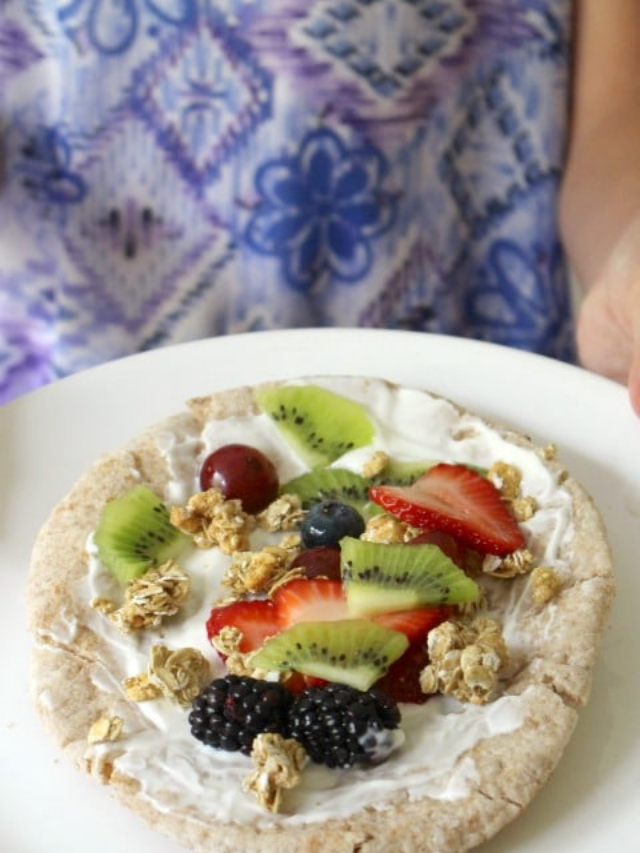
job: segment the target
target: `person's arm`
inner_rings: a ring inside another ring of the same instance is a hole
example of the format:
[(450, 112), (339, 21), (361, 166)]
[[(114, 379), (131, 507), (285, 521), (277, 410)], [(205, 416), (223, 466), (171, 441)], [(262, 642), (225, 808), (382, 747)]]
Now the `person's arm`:
[(563, 240), (577, 277), (587, 293), (578, 320), (578, 339), (580, 358), (585, 366), (619, 381), (628, 382), (633, 406), (640, 413), (640, 0), (575, 0), (576, 35), (571, 137), (560, 202), (560, 221)]

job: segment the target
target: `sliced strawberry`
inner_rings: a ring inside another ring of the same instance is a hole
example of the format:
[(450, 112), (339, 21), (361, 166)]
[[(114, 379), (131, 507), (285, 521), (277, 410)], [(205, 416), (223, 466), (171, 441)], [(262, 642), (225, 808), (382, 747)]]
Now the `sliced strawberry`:
[(424, 704), (430, 697), (420, 689), (420, 674), (429, 661), (428, 654), (424, 644), (415, 644), (410, 646), (402, 656), (390, 666), (385, 675), (378, 680), (374, 686), (382, 691), (396, 702), (403, 702), (417, 704)]
[(369, 618), (383, 625), (404, 633), (411, 644), (422, 642), (430, 630), (448, 618), (452, 612), (452, 608), (444, 605), (417, 609), (380, 614)]
[(211, 609), (206, 625), (207, 635), (210, 640), (215, 636), (225, 627), (236, 627), (242, 632), (243, 637), (238, 649), (243, 653), (256, 650), (261, 647), (266, 639), (279, 631), (274, 604), (267, 600), (243, 600)]
[(349, 618), (345, 595), (340, 581), (323, 578), (308, 579), (304, 578), (296, 578), (278, 589), (273, 598), (277, 623), (281, 631), (301, 622), (332, 621)]
[(386, 511), (413, 526), (420, 528), (435, 528), (456, 537), (464, 544), (485, 553), (504, 555), (524, 546), (525, 538), (515, 519), (508, 510), (495, 486), (480, 474), (462, 465), (440, 463), (430, 469), (410, 486), (374, 486), (369, 489), (369, 497)]

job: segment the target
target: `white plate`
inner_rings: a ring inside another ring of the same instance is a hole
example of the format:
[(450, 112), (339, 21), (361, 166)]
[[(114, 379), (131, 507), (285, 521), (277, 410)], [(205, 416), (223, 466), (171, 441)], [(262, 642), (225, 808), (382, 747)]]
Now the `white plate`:
[(122, 443), (145, 425), (177, 410), (187, 397), (240, 384), (304, 374), (343, 373), (380, 376), (443, 393), (474, 410), (529, 433), (538, 443), (555, 442), (565, 463), (594, 495), (608, 525), (617, 565), (619, 592), (590, 702), (556, 774), (525, 815), (481, 849), (482, 853), (550, 853), (601, 853), (605, 849), (639, 850), (640, 737), (636, 720), (640, 703), (640, 646), (637, 641), (640, 576), (638, 557), (640, 550), (640, 421), (632, 414), (623, 388), (568, 365), (492, 345), (414, 333), (356, 330), (297, 330), (243, 335), (185, 345), (128, 358), (63, 380), (0, 409), (0, 773), (0, 847), (4, 853), (119, 853), (152, 850), (156, 853), (178, 853), (180, 846), (159, 836), (109, 797), (106, 791), (72, 768), (45, 733), (30, 704), (27, 683), (29, 644), (22, 596), (32, 542), (40, 524), (77, 477), (99, 453)]

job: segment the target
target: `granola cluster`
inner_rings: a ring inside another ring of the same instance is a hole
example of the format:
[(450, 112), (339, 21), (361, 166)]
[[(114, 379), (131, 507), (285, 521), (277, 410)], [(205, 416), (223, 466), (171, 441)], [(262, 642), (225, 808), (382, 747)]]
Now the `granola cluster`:
[(124, 727), (124, 721), (118, 715), (113, 717), (101, 717), (94, 721), (89, 730), (87, 737), (87, 744), (96, 744), (117, 741), (122, 735)]
[(172, 651), (162, 644), (158, 644), (151, 647), (147, 674), (143, 673), (124, 680), (123, 684), (128, 698), (138, 702), (165, 697), (185, 707), (189, 705), (211, 678), (211, 670), (209, 662), (199, 650), (187, 647)]
[(222, 585), (228, 588), (237, 596), (248, 594), (268, 593), (279, 581), (288, 574), (293, 561), (300, 551), (301, 547), (300, 538), (297, 534), (289, 534), (281, 539), (280, 545), (269, 545), (257, 551), (240, 550), (233, 553), (231, 563), (222, 580)]
[(153, 683), (147, 673), (140, 673), (123, 679), (122, 684), (128, 699), (133, 702), (144, 702), (160, 698), (162, 695), (162, 691), (159, 686)]
[(561, 580), (557, 573), (553, 569), (542, 566), (534, 568), (531, 575), (532, 591), (533, 600), (536, 604), (543, 605), (552, 600), (557, 594), (561, 587)]
[(411, 526), (389, 514), (384, 513), (379, 515), (374, 516), (366, 522), (365, 531), (361, 538), (368, 541), (389, 544), (399, 543), (400, 544), (407, 543), (415, 536), (416, 532)]
[(510, 660), (499, 624), (494, 619), (478, 617), (470, 625), (453, 621), (445, 621), (430, 631), (427, 643), (430, 662), (421, 675), (420, 682), (423, 692), (430, 694), (439, 693), (452, 696), (460, 701), (475, 704), (485, 704), (495, 698), (498, 688), (500, 675)]
[(152, 682), (158, 685), (165, 696), (184, 706), (189, 705), (211, 678), (211, 671), (209, 662), (199, 650), (191, 648), (183, 648), (173, 651), (161, 644), (152, 646), (149, 663), (149, 676)]
[(492, 577), (497, 578), (510, 579), (530, 572), (534, 566), (534, 558), (532, 553), (527, 548), (519, 549), (501, 558), (493, 555), (487, 555), (482, 562), (482, 568), (483, 572)]
[(243, 652), (239, 649), (243, 639), (243, 633), (238, 628), (230, 626), (224, 626), (220, 632), (211, 638), (211, 646), (224, 657), (226, 670), (230, 674), (241, 676), (250, 676), (256, 678), (265, 677), (266, 673), (255, 668), (251, 662), (252, 652)]
[(270, 532), (290, 531), (298, 529), (305, 515), (300, 497), (296, 495), (284, 494), (277, 498), (264, 510), (257, 517), (257, 523), (260, 528)]
[(528, 521), (534, 516), (538, 508), (537, 500), (532, 496), (526, 496), (524, 497), (517, 497), (511, 501), (511, 509), (516, 519), (520, 522)]
[(173, 561), (168, 561), (156, 569), (149, 570), (146, 574), (129, 582), (124, 592), (124, 605), (108, 613), (109, 618), (124, 634), (144, 629), (159, 627), (165, 618), (176, 614), (188, 596), (190, 585), (189, 576)]
[(279, 812), (282, 807), (283, 792), (298, 785), (301, 779), (301, 773), (307, 760), (306, 750), (295, 740), (286, 738), (278, 734), (264, 733), (257, 736), (254, 740), (251, 755), (255, 767), (246, 778), (243, 785), (244, 790), (254, 793), (262, 807), (271, 812)]
[(502, 461), (495, 461), (489, 470), (488, 475), (489, 480), (493, 483), (500, 493), (505, 501), (512, 501), (520, 497), (520, 493), (522, 478), (521, 472), (514, 466)]
[(379, 450), (374, 452), (372, 456), (364, 463), (362, 470), (362, 475), (367, 478), (373, 478), (383, 473), (390, 461), (389, 455), (382, 451)]
[(186, 507), (173, 506), (169, 517), (172, 524), (192, 537), (197, 547), (205, 549), (215, 546), (219, 547), (223, 553), (230, 554), (242, 550), (250, 550), (249, 536), (256, 525), (255, 517), (243, 511), (241, 501), (236, 499), (227, 500), (219, 489), (213, 488), (194, 494), (189, 500)]

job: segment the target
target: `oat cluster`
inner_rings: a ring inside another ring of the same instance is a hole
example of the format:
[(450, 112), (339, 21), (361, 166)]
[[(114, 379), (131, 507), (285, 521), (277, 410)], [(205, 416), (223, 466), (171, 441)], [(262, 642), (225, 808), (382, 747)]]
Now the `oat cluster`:
[(508, 663), (509, 657), (499, 624), (495, 620), (478, 617), (469, 625), (460, 622), (450, 621), (443, 622), (429, 632), (427, 644), (430, 662), (422, 672), (420, 682), (422, 690), (428, 694), (439, 693), (452, 696), (460, 701), (475, 704), (485, 704), (495, 698), (498, 689), (500, 674)]
[(141, 702), (148, 701), (160, 698), (163, 694), (159, 686), (153, 683), (147, 673), (141, 673), (124, 679), (122, 683), (127, 699), (134, 702)]
[(510, 502), (520, 497), (520, 493), (522, 478), (521, 472), (513, 465), (500, 461), (496, 461), (489, 470), (488, 477), (501, 494), (504, 500)]
[(260, 528), (270, 532), (292, 531), (298, 529), (305, 515), (299, 496), (295, 495), (284, 494), (277, 498), (264, 510), (257, 517), (257, 523)]
[(224, 657), (226, 670), (230, 674), (241, 676), (249, 676), (255, 678), (265, 678), (267, 674), (251, 665), (252, 652), (242, 652), (239, 647), (243, 639), (243, 633), (238, 628), (231, 626), (224, 626), (219, 633), (211, 638), (211, 646)]
[(528, 521), (533, 517), (538, 508), (537, 500), (532, 496), (527, 496), (523, 497), (517, 497), (510, 502), (512, 512), (516, 519), (520, 522)]
[(113, 717), (101, 717), (94, 721), (89, 730), (87, 737), (87, 744), (96, 744), (117, 741), (123, 733), (124, 723), (121, 717), (115, 716)]
[(222, 580), (222, 585), (228, 588), (237, 596), (262, 593), (267, 594), (289, 571), (293, 561), (301, 550), (300, 537), (296, 534), (289, 534), (282, 539), (279, 545), (269, 545), (257, 551), (240, 550), (233, 553), (231, 563)]
[(497, 578), (510, 579), (528, 573), (533, 569), (535, 561), (532, 553), (528, 549), (524, 548), (515, 551), (502, 558), (492, 555), (487, 555), (482, 562), (482, 571), (491, 577)]
[(255, 736), (251, 754), (254, 768), (244, 780), (243, 789), (254, 794), (262, 807), (271, 812), (279, 812), (282, 807), (283, 792), (299, 784), (303, 768), (307, 760), (306, 750), (295, 740), (286, 738), (278, 734), (265, 733)]
[(151, 647), (147, 672), (125, 679), (123, 683), (128, 699), (139, 702), (165, 697), (185, 707), (189, 706), (196, 697), (211, 679), (211, 668), (209, 662), (199, 650), (187, 647), (172, 651), (160, 643)]
[(371, 517), (366, 523), (365, 530), (361, 538), (368, 541), (387, 544), (401, 544), (409, 542), (415, 536), (416, 532), (411, 526), (389, 514), (384, 513)]
[(152, 646), (149, 663), (149, 679), (160, 688), (163, 695), (185, 707), (189, 705), (211, 678), (211, 668), (209, 662), (198, 649), (190, 648), (183, 648), (173, 651), (163, 645), (159, 644)]
[(543, 605), (552, 600), (560, 590), (561, 586), (561, 580), (557, 573), (552, 569), (547, 567), (539, 566), (534, 569), (531, 574), (532, 594), (533, 599), (536, 604)]
[(176, 614), (187, 597), (190, 589), (190, 581), (184, 571), (173, 561), (168, 561), (156, 569), (151, 569), (143, 575), (130, 581), (125, 590), (123, 606), (108, 613), (110, 619), (124, 634), (144, 629), (159, 627), (165, 618)]
[(381, 474), (387, 467), (390, 461), (388, 454), (383, 451), (379, 450), (374, 452), (372, 456), (364, 464), (362, 470), (362, 475), (366, 478), (372, 478)]
[(241, 501), (236, 499), (227, 500), (219, 489), (213, 488), (197, 493), (190, 498), (185, 507), (172, 507), (170, 515), (171, 524), (191, 536), (196, 546), (204, 549), (216, 546), (225, 554), (231, 554), (240, 550), (250, 550), (249, 536), (256, 525), (255, 517), (243, 511)]

